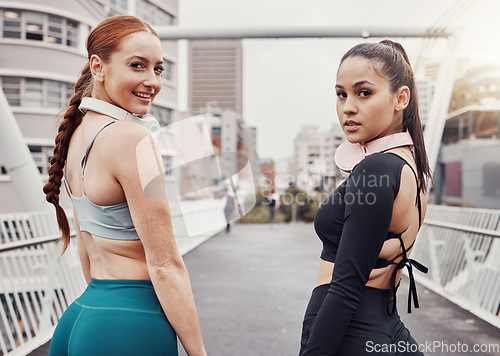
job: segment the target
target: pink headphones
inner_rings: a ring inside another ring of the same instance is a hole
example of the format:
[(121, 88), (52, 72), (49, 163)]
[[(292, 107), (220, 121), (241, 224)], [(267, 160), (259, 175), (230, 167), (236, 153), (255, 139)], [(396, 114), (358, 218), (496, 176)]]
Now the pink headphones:
[(369, 155), (378, 152), (383, 152), (392, 148), (410, 145), (413, 145), (413, 140), (408, 132), (401, 132), (376, 139), (367, 143), (351, 143), (347, 141), (341, 144), (336, 150), (334, 159), (343, 176), (347, 178), (356, 164)]

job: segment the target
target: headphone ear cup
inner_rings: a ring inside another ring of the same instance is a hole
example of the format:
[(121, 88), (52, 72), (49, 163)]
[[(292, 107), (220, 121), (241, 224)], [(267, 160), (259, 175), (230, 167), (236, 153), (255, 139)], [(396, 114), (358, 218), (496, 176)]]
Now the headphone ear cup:
[(337, 166), (343, 175), (345, 176), (344, 173), (348, 175), (352, 170), (354, 166), (366, 157), (366, 151), (358, 144), (354, 144), (347, 141), (337, 147), (335, 152), (334, 159)]
[(160, 127), (160, 125), (158, 121), (155, 117), (150, 114), (146, 114), (136, 118), (140, 121), (141, 125), (149, 129), (150, 131), (155, 132), (159, 131)]

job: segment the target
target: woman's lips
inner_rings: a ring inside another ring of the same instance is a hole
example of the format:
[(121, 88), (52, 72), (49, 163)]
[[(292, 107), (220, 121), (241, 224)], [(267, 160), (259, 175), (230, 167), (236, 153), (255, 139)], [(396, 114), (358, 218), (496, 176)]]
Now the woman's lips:
[(344, 126), (345, 130), (351, 132), (356, 130), (361, 126), (360, 124), (356, 122), (351, 120), (347, 120), (344, 124)]

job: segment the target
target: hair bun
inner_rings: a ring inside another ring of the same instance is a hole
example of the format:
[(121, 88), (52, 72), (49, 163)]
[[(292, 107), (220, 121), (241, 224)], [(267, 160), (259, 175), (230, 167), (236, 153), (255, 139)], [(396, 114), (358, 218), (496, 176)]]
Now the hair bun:
[(379, 42), (381, 44), (388, 46), (401, 53), (403, 57), (408, 64), (410, 64), (409, 58), (404, 48), (400, 43), (390, 40), (386, 39)]

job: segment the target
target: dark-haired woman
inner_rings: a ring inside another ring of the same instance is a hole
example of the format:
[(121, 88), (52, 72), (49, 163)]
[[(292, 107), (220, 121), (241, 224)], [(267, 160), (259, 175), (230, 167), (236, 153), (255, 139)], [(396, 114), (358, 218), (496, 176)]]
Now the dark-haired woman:
[[(343, 56), (337, 74), (336, 86), (338, 118), (350, 145), (338, 150), (336, 160), (340, 168), (348, 172), (349, 176), (328, 199), (322, 203), (315, 217), (314, 227), (323, 244), (317, 281), (306, 310), (303, 326), (300, 356), (338, 355), (347, 356), (368, 354), (389, 355), (422, 355), (419, 346), (401, 321), (396, 308), (396, 294), (403, 267), (408, 267), (410, 281), (409, 310), (412, 297), (417, 308), (418, 304), (412, 273), (413, 266), (425, 272), (426, 268), (409, 257), (417, 234), (426, 213), (426, 181), (430, 175), (419, 114), (415, 81), (408, 57), (400, 44), (387, 40), (378, 43), (366, 43), (355, 46)], [(360, 162), (356, 162), (355, 155), (362, 153)]]
[(70, 241), (68, 221), (59, 201), (60, 186), (64, 175), (65, 185), (74, 207), (77, 244), (84, 275), (88, 283), (85, 292), (70, 305), (61, 318), (52, 338), (49, 355), (107, 355), (177, 355), (177, 335), (189, 355), (205, 355), (201, 334), (188, 276), (174, 238), (156, 138), (140, 121), (132, 122), (126, 120), (131, 114), (144, 115), (148, 113), (151, 103), (161, 89), (161, 73), (163, 69), (163, 58), (160, 40), (151, 27), (135, 17), (119, 16), (102, 21), (90, 34), (87, 40), (88, 60), (75, 87), (75, 92), (58, 130), (48, 181), (44, 188), (48, 201), (55, 205), (65, 251)]

